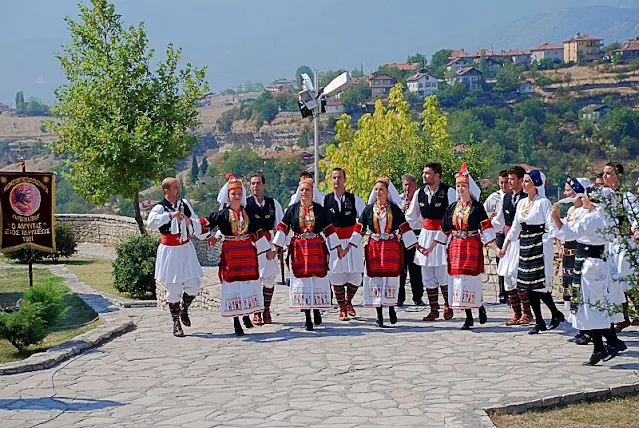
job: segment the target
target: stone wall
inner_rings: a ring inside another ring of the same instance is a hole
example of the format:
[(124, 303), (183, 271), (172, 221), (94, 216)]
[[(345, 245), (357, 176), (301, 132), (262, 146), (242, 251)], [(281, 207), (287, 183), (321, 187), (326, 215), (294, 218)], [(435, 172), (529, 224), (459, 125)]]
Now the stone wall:
[[(130, 237), (139, 235), (139, 231), (137, 223), (133, 218), (121, 216), (101, 214), (56, 214), (56, 221), (62, 223), (69, 225), (75, 233), (77, 242), (81, 242), (101, 244), (111, 246), (117, 246), (122, 242)], [(217, 266), (219, 263), (220, 245), (218, 244), (215, 248), (210, 249), (207, 242), (196, 239), (193, 240), (200, 263), (204, 266)]]

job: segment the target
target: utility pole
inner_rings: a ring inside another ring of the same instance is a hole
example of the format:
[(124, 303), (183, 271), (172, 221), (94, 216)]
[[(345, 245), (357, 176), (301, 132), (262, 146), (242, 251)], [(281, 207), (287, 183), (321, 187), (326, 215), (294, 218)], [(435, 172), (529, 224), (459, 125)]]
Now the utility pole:
[[(321, 101), (319, 100), (318, 106), (314, 109), (313, 113), (314, 117), (314, 180), (317, 184), (319, 180), (319, 171), (318, 167), (319, 157), (319, 119), (321, 108)], [(318, 71), (314, 69), (314, 83), (315, 89), (319, 94), (318, 75)]]

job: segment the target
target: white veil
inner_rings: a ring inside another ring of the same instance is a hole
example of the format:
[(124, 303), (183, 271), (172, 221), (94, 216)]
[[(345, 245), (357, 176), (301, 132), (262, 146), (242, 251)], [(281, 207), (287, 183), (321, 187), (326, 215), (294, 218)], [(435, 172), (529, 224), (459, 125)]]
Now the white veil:
[[(396, 205), (401, 206), (401, 199), (399, 193), (391, 181), (389, 179), (388, 191), (389, 189), (389, 194), (388, 199)], [(374, 186), (369, 196), (368, 200), (368, 204), (374, 204), (377, 199), (375, 195)]]
[[(220, 190), (217, 197), (217, 200), (220, 204), (220, 210), (230, 205), (229, 193), (228, 188), (228, 180)], [(246, 207), (247, 201), (247, 191), (243, 184), (242, 187), (242, 197), (241, 206)]]

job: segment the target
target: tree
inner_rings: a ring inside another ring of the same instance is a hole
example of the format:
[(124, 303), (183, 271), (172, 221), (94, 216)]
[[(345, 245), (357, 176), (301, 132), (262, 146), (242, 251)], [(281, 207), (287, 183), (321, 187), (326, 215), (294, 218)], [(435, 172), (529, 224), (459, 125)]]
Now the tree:
[(434, 53), (432, 56), (430, 65), (429, 70), (432, 75), (443, 80), (446, 69), (446, 64), (450, 61), (450, 57), (453, 51), (449, 49), (443, 49)]
[(420, 53), (416, 53), (416, 54), (408, 56), (407, 61), (408, 64), (419, 63), (423, 69), (427, 64), (427, 60), (425, 56), (426, 55), (424, 55)]
[(307, 129), (303, 129), (300, 134), (298, 138), (297, 143), (298, 147), (303, 148), (308, 148), (309, 146), (309, 138), (308, 131)]
[(16, 93), (15, 103), (16, 105), (16, 114), (24, 114), (26, 109), (26, 105), (25, 104), (23, 91), (20, 91)]
[(301, 65), (301, 66), (297, 68), (295, 75), (296, 80), (299, 88), (300, 86), (301, 88), (301, 82), (300, 77), (302, 73), (307, 73), (314, 85), (314, 74), (312, 70), (309, 66), (305, 65)]
[(206, 156), (204, 156), (200, 165), (200, 172), (202, 176), (206, 175), (209, 165), (208, 166), (208, 161)]
[[(149, 181), (158, 182), (173, 170), (176, 161), (185, 157), (197, 140), (192, 131), (198, 123), (197, 101), (209, 89), (204, 80), (207, 69), (191, 67), (188, 63), (184, 69), (178, 70), (182, 52), (171, 44), (167, 46), (164, 62), (154, 59), (155, 51), (150, 49), (143, 23), (124, 29), (121, 16), (116, 14), (114, 6), (105, 0), (91, 0), (91, 6), (80, 4), (80, 21), (65, 18), (71, 32), (71, 41), (57, 57), (69, 83), (55, 90), (58, 103), (52, 112), (63, 121), (59, 123), (48, 121), (45, 125), (60, 137), (53, 149), (59, 154), (68, 153), (72, 156), (67, 162), (71, 172), (68, 176), (81, 196), (95, 204), (102, 204), (108, 199), (117, 195), (133, 201), (136, 222), (142, 235), (146, 232), (139, 206), (139, 193)], [(155, 72), (151, 68), (151, 63), (158, 64)]]
[(199, 169), (196, 156), (193, 152), (191, 163), (191, 178), (190, 183), (193, 184), (197, 181), (199, 173)]
[(341, 98), (344, 108), (344, 112), (347, 114), (351, 114), (357, 111), (361, 110), (363, 103), (367, 100), (370, 95), (370, 88), (367, 82), (361, 82), (357, 84), (352, 85), (345, 89), (341, 96)]
[(516, 91), (519, 87), (520, 81), (522, 77), (521, 67), (513, 64), (506, 64), (502, 70), (497, 74), (497, 82), (495, 85), (494, 90), (497, 92), (504, 92), (502, 93), (512, 92)]
[(264, 105), (261, 112), (261, 117), (263, 121), (270, 123), (274, 120), (277, 115), (279, 111), (277, 101), (273, 100), (268, 100)]

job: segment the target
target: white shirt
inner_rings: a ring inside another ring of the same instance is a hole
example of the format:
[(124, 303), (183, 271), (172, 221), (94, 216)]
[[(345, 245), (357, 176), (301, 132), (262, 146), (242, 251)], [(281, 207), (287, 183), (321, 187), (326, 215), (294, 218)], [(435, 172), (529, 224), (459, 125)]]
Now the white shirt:
[[(515, 217), (511, 228), (507, 235), (507, 239), (511, 242), (517, 241), (521, 232), (523, 223), (530, 225), (545, 225), (547, 231), (550, 233), (550, 238), (556, 235), (557, 229), (552, 218), (552, 204), (548, 199), (537, 194), (530, 203), (528, 196), (522, 199), (518, 202)], [(532, 204), (529, 210), (527, 208), (528, 204)]]
[[(365, 205), (363, 201), (359, 196), (355, 195), (355, 207), (358, 219), (361, 214), (365, 208)], [(345, 196), (345, 192), (344, 195), (343, 193), (341, 198), (338, 198), (335, 192), (333, 192), (333, 196), (335, 201), (338, 203), (338, 208), (340, 212), (342, 209), (342, 201), (343, 203)]]
[[(409, 207), (405, 213), (406, 219), (412, 229), (421, 229), (422, 227), (423, 219), (421, 215), (421, 210), (419, 204), (419, 192), (424, 192), (428, 199), (428, 203), (430, 204), (434, 193), (439, 189), (439, 185), (431, 194), (429, 186), (424, 187), (419, 189), (414, 193), (413, 198)], [(457, 201), (457, 193), (454, 188), (450, 187), (447, 193), (449, 205)], [(424, 190), (428, 188), (428, 192)]]

